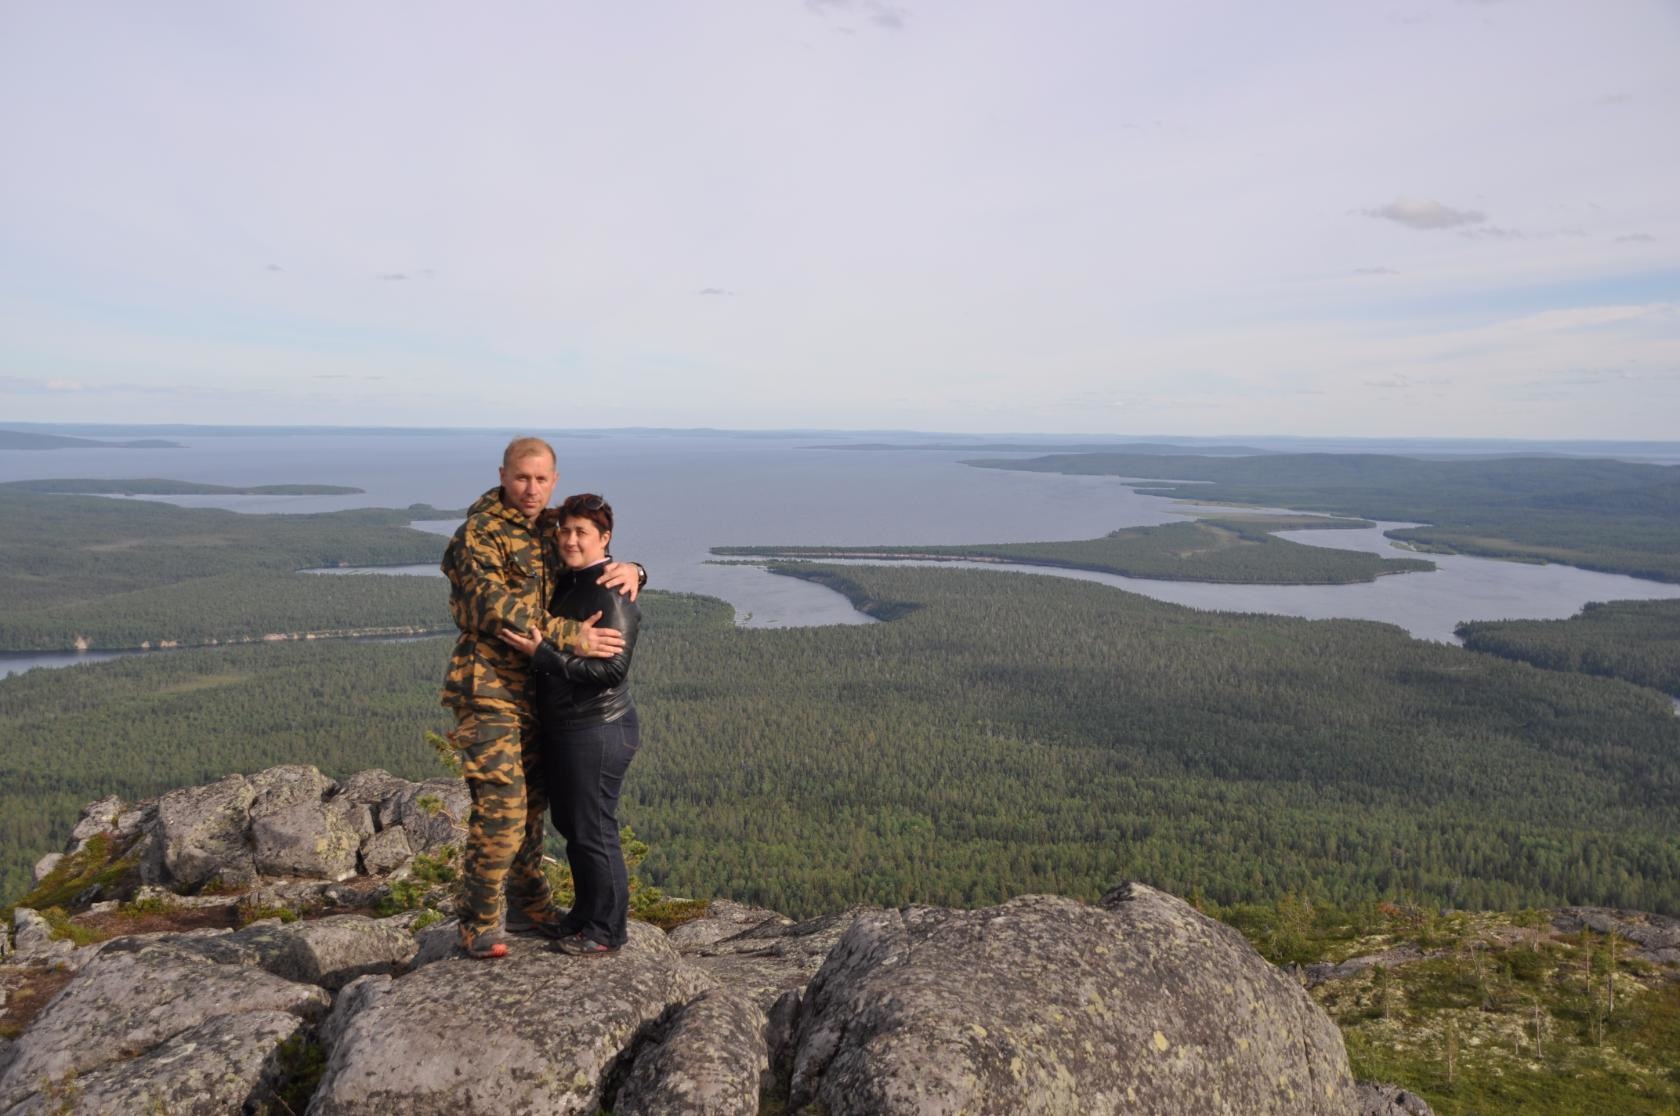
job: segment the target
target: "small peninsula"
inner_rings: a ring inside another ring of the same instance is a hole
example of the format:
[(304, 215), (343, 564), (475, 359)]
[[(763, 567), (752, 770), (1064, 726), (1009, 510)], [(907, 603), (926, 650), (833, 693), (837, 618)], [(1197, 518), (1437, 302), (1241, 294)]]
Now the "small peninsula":
[(1074, 541), (925, 546), (733, 546), (712, 548), (715, 555), (786, 560), (969, 561), (1018, 564), (1107, 573), (1128, 577), (1240, 584), (1308, 585), (1370, 582), (1383, 575), (1434, 570), (1428, 560), (1383, 558), (1369, 553), (1303, 545), (1270, 533), (1282, 530), (1371, 528), (1372, 521), (1318, 516), (1236, 515), (1158, 526), (1122, 528), (1100, 538)]

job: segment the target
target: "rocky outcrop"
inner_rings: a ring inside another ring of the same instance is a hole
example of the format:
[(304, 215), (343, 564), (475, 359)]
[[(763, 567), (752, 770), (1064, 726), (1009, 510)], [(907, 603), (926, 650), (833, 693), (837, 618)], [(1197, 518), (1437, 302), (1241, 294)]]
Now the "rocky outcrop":
[[(864, 913), (880, 913), (875, 908), (858, 908), (798, 923), (769, 911), (766, 919), (743, 917), (743, 912), (757, 912), (762, 909), (723, 904), (720, 914), (689, 923), (673, 931), (672, 942), (688, 960), (714, 977), (719, 983), (745, 992), (767, 1014), (785, 993), (805, 987), (847, 929)], [(743, 922), (750, 923), (746, 929), (723, 936), (714, 936), (721, 921), (726, 931)]]
[(33, 877), (36, 883), (39, 883), (51, 873), (63, 859), (65, 854), (61, 853), (48, 853), (40, 858), (33, 867)]
[(469, 814), (471, 801), (464, 781), (456, 779), (434, 779), (419, 783), (406, 783), (379, 800), (375, 807), (376, 826), (380, 830), (395, 828), (402, 830), (414, 853), (431, 853), (450, 845), (458, 845), (462, 838), (464, 824)]
[(1450, 951), (1442, 950), (1426, 951), (1414, 944), (1407, 944), (1377, 953), (1360, 956), (1338, 963), (1311, 963), (1300, 968), (1302, 978), (1309, 988), (1326, 982), (1346, 980), (1357, 976), (1378, 965), (1388, 968), (1446, 955)]
[(68, 1075), (50, 1083), (7, 1112), (6, 1116), (46, 1116), (58, 1113), (168, 1113), (172, 1116), (216, 1116), (258, 1109), (272, 1094), (281, 1044), (297, 1035), (305, 1023), (297, 1015), (280, 1011), (257, 1011), (214, 1016), (172, 1037), (135, 1058), (82, 1075)]
[(249, 830), (255, 869), (261, 875), (275, 877), (300, 876), (339, 881), (356, 874), (360, 847), (364, 839), (373, 835), (374, 828), (370, 806), (334, 794), (338, 785), (313, 767), (299, 766), (271, 769), (252, 781), (257, 792), (249, 811)]
[(288, 980), (317, 985), (332, 992), (363, 976), (399, 972), (415, 956), (417, 945), (412, 935), (398, 926), (359, 915), (341, 915), (283, 925), (275, 919), (224, 935), (184, 936), (174, 941), (175, 947), (223, 964), (252, 966)]
[[(471, 798), (462, 780), (438, 779), (417, 783), (377, 771), (360, 772), (339, 784), (312, 766), (288, 765), (249, 776), (231, 775), (205, 786), (178, 789), (133, 806), (111, 796), (86, 806), (62, 853), (48, 855), (37, 865), (37, 883), (88, 849), (95, 836), (107, 838), (105, 853), (111, 862), (128, 858), (137, 865), (134, 874), (84, 899), (130, 898), (137, 884), (187, 894), (203, 890), (237, 892), (288, 884), (288, 903), (308, 902), (328, 891), (332, 883), (396, 874), (418, 853), (437, 854), (461, 842)], [(295, 898), (301, 881), (312, 894), (308, 901)]]
[(1602, 935), (1614, 935), (1630, 944), (1624, 956), (1651, 964), (1666, 965), (1680, 965), (1680, 918), (1643, 912), (1607, 908), (1572, 907), (1559, 910), (1553, 916), (1552, 927), (1561, 933), (1572, 934), (1586, 929)]
[[(1338, 1031), (1295, 981), (1266, 962), (1236, 933), (1165, 894), (1132, 884), (1094, 904), (1034, 895), (982, 910), (858, 908), (803, 922), (727, 900), (669, 933), (634, 922), (628, 946), (602, 958), (560, 955), (540, 936), (519, 937), (509, 958), (470, 962), (455, 947), (456, 924), (427, 909), (381, 919), (331, 908), (365, 905), (419, 854), (457, 841), (467, 793), (455, 780), (416, 783), (369, 771), (337, 783), (309, 767), (287, 767), (176, 792), (134, 807), (111, 798), (89, 806), (65, 854), (72, 859), (100, 850), (138, 860), (159, 883), (132, 894), (197, 926), (212, 913), (306, 907), (326, 917), (133, 935), (77, 949), (33, 911), (18, 909), (16, 963), (73, 967), (77, 972), (13, 1045), (0, 1047), (0, 1112), (301, 1112), (324, 1116), (357, 1113), (597, 1112), (726, 1115), (757, 1113), (763, 1096), (786, 1114), (997, 1113), (1417, 1113), (1411, 1093), (1354, 1091)], [(175, 897), (178, 892), (240, 883), (246, 892)]]
[[(229, 1032), (236, 1029), (233, 1018), (253, 1012), (286, 1014), (305, 1021), (321, 1017), (331, 1003), (323, 989), (280, 979), (260, 970), (218, 963), (169, 942), (132, 938), (112, 942), (50, 1003), (17, 1042), (0, 1085), (0, 1108), (24, 1102), (39, 1093), (47, 1101), (94, 1070), (123, 1071), (138, 1056), (154, 1053), (163, 1060), (165, 1043), (203, 1023)], [(190, 1048), (213, 1059), (228, 1055), (228, 1050), (197, 1043)], [(177, 1047), (172, 1061), (178, 1073), (186, 1073), (184, 1047)]]
[(613, 1101), (614, 1116), (658, 1116), (676, 1112), (693, 1116), (752, 1116), (759, 1111), (759, 1099), (769, 1070), (765, 1014), (751, 998), (729, 989), (710, 989), (687, 1002), (634, 1053), (631, 1071)]
[(230, 889), (249, 886), (257, 881), (257, 871), (246, 836), (250, 809), (256, 792), (243, 775), (231, 775), (209, 786), (175, 789), (157, 799), (156, 816), (143, 869), (144, 880), (182, 890), (199, 888), (213, 881)]
[(725, 940), (764, 927), (772, 926), (785, 928), (794, 926), (794, 921), (776, 911), (724, 899), (716, 899), (709, 902), (703, 915), (678, 925), (668, 932), (668, 939), (672, 945), (687, 954), (698, 953)]
[(639, 1032), (698, 994), (709, 981), (683, 964), (659, 930), (634, 923), (630, 941), (620, 952), (605, 958), (568, 958), (555, 954), (540, 939), (519, 941), (509, 957), (488, 964), (454, 957), (429, 964), (379, 990), (360, 984), (361, 1008), (344, 1021), (310, 1112), (316, 1116), (403, 1112), (421, 1116), (484, 1112), (595, 1113), (601, 1105), (602, 1084)]
[(1394, 1085), (1360, 1082), (1357, 1089), (1357, 1116), (1433, 1116), (1433, 1110), (1429, 1104), (1416, 1094)]
[(1201, 915), (1182, 901), (1140, 885), (1128, 885), (1092, 908), (1065, 898), (1032, 896), (977, 912), (916, 908), (861, 916), (845, 933), (806, 992), (800, 1011), (790, 1097), (794, 1111), (817, 1102), (831, 1115), (1055, 1112), (1346, 1114), (1354, 1103), (1354, 1086), (1338, 1030), (1304, 992), (1256, 954), (1238, 933)]

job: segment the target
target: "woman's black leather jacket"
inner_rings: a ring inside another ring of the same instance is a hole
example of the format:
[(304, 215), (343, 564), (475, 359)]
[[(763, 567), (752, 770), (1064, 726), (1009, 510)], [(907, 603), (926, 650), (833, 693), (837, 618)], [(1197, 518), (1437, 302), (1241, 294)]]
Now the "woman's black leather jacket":
[(636, 604), (615, 590), (596, 584), (603, 566), (597, 565), (579, 570), (565, 570), (560, 573), (547, 611), (555, 617), (584, 620), (598, 611), (603, 614), (595, 627), (620, 630), (626, 642), (623, 650), (611, 658), (580, 657), (545, 640), (533, 655), (537, 714), (545, 730), (603, 724), (619, 719), (633, 707), (627, 680), (641, 615)]

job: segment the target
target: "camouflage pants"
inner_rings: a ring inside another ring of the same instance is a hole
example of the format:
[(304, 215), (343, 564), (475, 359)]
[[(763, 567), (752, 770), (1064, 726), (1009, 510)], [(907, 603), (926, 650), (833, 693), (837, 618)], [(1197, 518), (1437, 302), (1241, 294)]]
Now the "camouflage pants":
[(503, 895), (533, 917), (547, 916), (552, 900), (549, 885), (541, 870), (547, 797), (540, 766), (540, 739), (533, 713), (521, 704), (499, 702), (455, 709), (457, 725), (450, 737), (463, 761), (463, 774), (473, 801), (464, 854), (463, 908), (459, 913), (463, 936), (475, 936), (496, 929), (501, 921)]

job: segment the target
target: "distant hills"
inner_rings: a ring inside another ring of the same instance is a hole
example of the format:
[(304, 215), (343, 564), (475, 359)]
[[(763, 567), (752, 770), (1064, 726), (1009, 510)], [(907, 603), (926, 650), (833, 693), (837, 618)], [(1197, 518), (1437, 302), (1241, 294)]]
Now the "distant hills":
[(44, 450), (90, 448), (155, 449), (174, 449), (185, 448), (179, 443), (157, 438), (149, 438), (121, 441), (110, 441), (60, 435), (9, 430), (0, 430), (0, 449), (21, 450)]
[(226, 495), (260, 495), (283, 496), (314, 495), (352, 495), (364, 493), (364, 489), (347, 486), (315, 484), (286, 484), (243, 486), (230, 486), (157, 478), (122, 478), (116, 479), (66, 478), (0, 482), (0, 487), (39, 494), (139, 496)]
[(979, 452), (1092, 453), (1108, 452), (1159, 455), (1252, 456), (1276, 452), (1250, 446), (1236, 445), (1180, 445), (1165, 443), (1129, 442), (1079, 443), (1052, 442), (1030, 443), (991, 442), (979, 443), (944, 442), (918, 442), (912, 443), (870, 442), (816, 445), (804, 448), (834, 450), (935, 450)]
[(1411, 524), (1386, 535), (1419, 551), (1557, 563), (1673, 583), (1680, 582), (1680, 467), (1615, 460), (1537, 456), (1434, 460), (1379, 454), (1279, 454), (1238, 458), (1191, 455), (1174, 456), (1169, 467), (1158, 454), (1109, 452), (1063, 453), (1033, 458), (972, 459), (964, 464), (1009, 470), (1134, 478), (1171, 476), (1132, 485), (1140, 493), (1211, 504), (1277, 507)]

